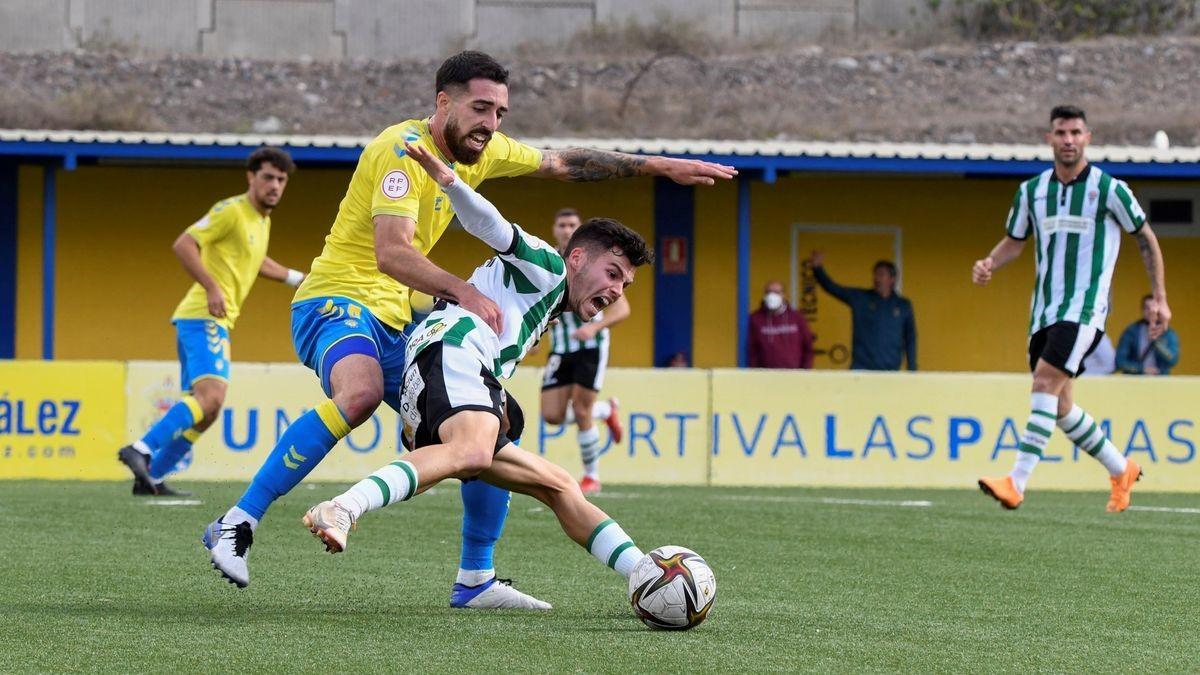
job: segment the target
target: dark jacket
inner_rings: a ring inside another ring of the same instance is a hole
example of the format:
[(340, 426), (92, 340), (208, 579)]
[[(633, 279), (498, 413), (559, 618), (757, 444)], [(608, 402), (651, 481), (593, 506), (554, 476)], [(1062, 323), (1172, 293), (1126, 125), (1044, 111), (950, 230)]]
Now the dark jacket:
[(866, 370), (900, 370), (903, 355), (907, 357), (908, 370), (917, 370), (915, 321), (911, 302), (895, 293), (885, 298), (872, 289), (849, 288), (838, 285), (829, 277), (822, 266), (813, 267), (815, 279), (825, 291), (850, 307), (852, 315), (852, 349), (851, 368)]
[[(1139, 352), (1140, 337), (1147, 324), (1146, 320), (1139, 320), (1129, 325), (1122, 333), (1116, 351), (1116, 363), (1118, 371), (1131, 374), (1143, 374), (1143, 354)], [(1169, 327), (1163, 335), (1153, 343), (1155, 362), (1160, 375), (1167, 375), (1178, 362), (1180, 353), (1179, 335)]]
[(804, 316), (788, 305), (779, 312), (773, 312), (764, 306), (750, 315), (747, 354), (748, 366), (758, 368), (813, 368), (813, 336)]

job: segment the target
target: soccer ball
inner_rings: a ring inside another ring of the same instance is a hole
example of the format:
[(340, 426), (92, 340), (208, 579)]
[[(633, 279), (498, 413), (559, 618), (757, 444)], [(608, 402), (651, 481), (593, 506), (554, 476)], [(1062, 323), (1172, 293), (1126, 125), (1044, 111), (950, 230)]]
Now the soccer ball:
[(669, 630), (687, 630), (703, 622), (712, 608), (716, 597), (716, 583), (714, 573), (702, 557), (687, 548), (676, 546), (665, 546), (650, 551), (637, 562), (629, 578), (629, 596), (635, 613), (641, 621), (651, 628)]

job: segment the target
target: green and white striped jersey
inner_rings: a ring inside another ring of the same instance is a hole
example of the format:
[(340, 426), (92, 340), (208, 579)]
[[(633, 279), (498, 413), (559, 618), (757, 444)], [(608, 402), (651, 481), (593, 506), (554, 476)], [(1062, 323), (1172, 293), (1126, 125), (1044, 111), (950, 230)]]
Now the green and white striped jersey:
[[(550, 327), (550, 334), (552, 341), (551, 353), (558, 354), (573, 353), (585, 349), (600, 348), (606, 344), (609, 338), (609, 328), (599, 330), (594, 337), (585, 341), (581, 341), (572, 337), (573, 333), (587, 323), (572, 312), (564, 312), (560, 315), (558, 323)], [(593, 322), (600, 321), (603, 317), (603, 312), (599, 312), (592, 320)]]
[(1031, 303), (1030, 335), (1059, 321), (1075, 322), (1103, 330), (1109, 309), (1109, 291), (1120, 244), (1121, 231), (1136, 233), (1145, 224), (1145, 215), (1126, 183), (1107, 174), (1090, 164), (1075, 180), (1065, 185), (1058, 180), (1052, 168), (1019, 185), (1005, 226), (1008, 236), (1024, 241), (1033, 233), (1035, 246), (1036, 277)]
[(494, 207), (462, 182), (457, 181), (445, 190), (466, 230), (497, 250), (497, 254), (475, 270), (467, 281), (499, 306), (504, 322), (503, 331), (498, 335), (475, 314), (457, 305), (442, 301), (414, 330), (410, 338), (407, 358), (409, 365), (422, 350), (439, 341), (468, 349), (497, 377), (508, 378), (545, 330), (548, 323), (562, 308), (567, 291), (565, 262), (559, 253), (544, 241), (505, 221)]

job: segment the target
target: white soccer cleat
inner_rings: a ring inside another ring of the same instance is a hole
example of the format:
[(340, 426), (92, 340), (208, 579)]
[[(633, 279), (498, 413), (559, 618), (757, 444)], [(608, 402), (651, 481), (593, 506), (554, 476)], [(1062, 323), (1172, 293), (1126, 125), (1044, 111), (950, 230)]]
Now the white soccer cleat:
[(354, 519), (350, 512), (340, 504), (332, 500), (320, 503), (310, 508), (302, 518), (302, 522), (314, 535), (325, 543), (327, 550), (331, 553), (345, 552), (349, 532), (356, 528)]
[(493, 578), (479, 585), (472, 587), (456, 583), (452, 590), (450, 606), (454, 608), (481, 609), (507, 609), (548, 610), (553, 609), (551, 605), (513, 588), (511, 580)]
[(223, 516), (209, 525), (202, 536), (202, 543), (209, 549), (212, 567), (220, 572), (223, 577), (240, 588), (248, 586), (249, 578), (247, 562), (248, 552), (253, 542), (253, 531), (251, 525), (247, 522), (232, 524), (225, 523)]

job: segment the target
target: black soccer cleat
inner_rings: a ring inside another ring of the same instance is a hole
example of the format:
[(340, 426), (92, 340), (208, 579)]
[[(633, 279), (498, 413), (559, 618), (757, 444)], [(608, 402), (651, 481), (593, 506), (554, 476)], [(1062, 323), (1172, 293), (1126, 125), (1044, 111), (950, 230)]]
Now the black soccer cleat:
[(163, 482), (151, 487), (156, 490), (155, 494), (158, 496), (163, 496), (186, 497), (192, 496), (193, 493), (186, 491), (176, 489)]
[[(137, 450), (130, 444), (121, 448), (118, 452), (118, 460), (130, 470), (135, 480), (134, 487), (134, 494), (154, 494), (152, 482), (149, 472), (149, 460), (147, 456)], [(138, 485), (139, 481), (152, 489), (150, 493), (138, 493)]]

